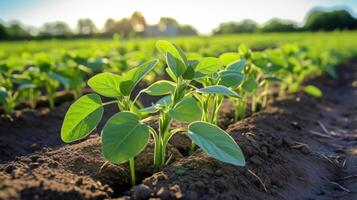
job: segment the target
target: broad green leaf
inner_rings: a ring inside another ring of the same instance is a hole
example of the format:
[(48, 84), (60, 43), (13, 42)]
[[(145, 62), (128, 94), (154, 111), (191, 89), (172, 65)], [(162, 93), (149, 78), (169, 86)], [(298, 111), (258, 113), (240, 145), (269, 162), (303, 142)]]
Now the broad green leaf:
[(242, 72), (246, 64), (246, 60), (244, 59), (240, 59), (242, 60), (235, 61), (231, 63), (228, 65), (227, 66), (225, 70), (229, 71)]
[(241, 84), (242, 81), (244, 77), (244, 75), (238, 72), (230, 71), (223, 71), (219, 73), (219, 80), (218, 85), (222, 85), (228, 87), (236, 87)]
[(178, 120), (186, 122), (191, 122), (196, 121), (201, 119), (202, 115), (202, 110), (199, 104), (194, 98), (190, 97), (185, 97), (187, 98), (184, 98), (179, 102), (177, 104), (174, 108), (169, 111), (170, 116), (175, 119)]
[(203, 74), (210, 74), (219, 71), (223, 64), (218, 58), (210, 57), (207, 57), (200, 59), (198, 64), (195, 69), (196, 72), (199, 72)]
[(120, 80), (120, 76), (107, 72), (103, 72), (105, 73), (101, 73), (94, 76), (88, 80), (88, 84), (91, 89), (101, 95), (107, 97), (117, 97), (122, 95), (120, 91), (120, 85), (121, 81)]
[(251, 78), (247, 79), (247, 80), (243, 82), (242, 87), (245, 91), (249, 92), (253, 92), (254, 91), (258, 88), (258, 84), (256, 80), (254, 78)]
[(145, 89), (145, 93), (146, 93), (152, 96), (159, 96), (173, 93), (174, 89), (175, 90), (176, 85), (174, 82), (163, 80), (161, 80), (154, 83), (147, 88)]
[(166, 53), (166, 58), (167, 64), (168, 66), (175, 76), (177, 78), (184, 74), (186, 70), (186, 66), (180, 60), (176, 58), (169, 52)]
[(321, 97), (322, 95), (322, 93), (320, 89), (313, 85), (309, 85), (305, 87), (304, 90), (306, 93), (314, 97)]
[(69, 79), (61, 74), (55, 73), (50, 73), (49, 76), (54, 79), (61, 83), (64, 87), (68, 89), (69, 87), (70, 89), (70, 83)]
[(245, 161), (244, 156), (240, 148), (231, 136), (227, 133), (218, 127), (212, 124), (206, 122), (198, 121), (191, 123), (188, 127), (188, 134), (192, 141), (196, 144), (205, 152), (212, 157), (223, 162), (239, 166), (245, 166)]
[(239, 59), (240, 59), (240, 55), (238, 53), (232, 52), (226, 52), (228, 53), (224, 53), (219, 56), (219, 58), (223, 63), (224, 65), (228, 65), (233, 62)]
[(64, 142), (72, 142), (81, 139), (85, 137), (97, 126), (101, 119), (103, 114), (103, 110), (102, 103), (100, 96), (96, 94), (89, 94), (84, 96), (83, 96), (71, 105), (65, 116), (64, 121), (62, 125), (61, 132), (61, 137)]
[(17, 74), (13, 74), (12, 76), (11, 74), (11, 80), (13, 83), (21, 85), (22, 84), (31, 84), (31, 80), (27, 77), (25, 77), (21, 75)]
[(156, 42), (156, 46), (158, 50), (166, 56), (167, 52), (168, 52), (174, 57), (179, 60), (187, 67), (188, 63), (187, 58), (183, 52), (179, 47), (174, 44), (164, 40), (160, 40)]
[(192, 80), (195, 76), (195, 72), (194, 67), (190, 64), (188, 65), (187, 66), (186, 70), (182, 76), (184, 79), (188, 80)]
[(281, 69), (282, 68), (287, 67), (288, 63), (287, 62), (284, 58), (284, 57), (277, 56), (273, 56), (269, 55), (268, 58), (271, 61), (272, 65), (273, 66), (269, 67), (269, 71), (276, 71)]
[(140, 118), (136, 114), (129, 112), (119, 112), (110, 118), (105, 125), (103, 129), (101, 137), (102, 139), (102, 146), (104, 158), (109, 161), (113, 163), (121, 163), (125, 162), (139, 154), (145, 147), (148, 141), (149, 137), (149, 128), (145, 125), (139, 122)]
[(8, 97), (8, 92), (7, 91), (4, 87), (0, 87), (0, 103), (5, 102), (7, 95)]
[(246, 45), (242, 44), (238, 47), (238, 49), (239, 53), (243, 55), (244, 54), (248, 53), (248, 47)]
[(169, 76), (172, 80), (177, 81), (177, 79), (175, 75), (171, 70), (171, 69), (167, 67), (166, 69), (165, 67), (165, 70)]
[(121, 93), (125, 96), (129, 96), (134, 88), (140, 80), (141, 80), (154, 68), (158, 61), (157, 60), (153, 60), (145, 63), (137, 67), (132, 69), (121, 76), (121, 80), (120, 87), (119, 86)]
[(210, 86), (197, 90), (197, 92), (204, 94), (210, 94), (221, 95), (233, 97), (240, 97), (237, 93), (222, 85), (213, 85), (215, 86)]

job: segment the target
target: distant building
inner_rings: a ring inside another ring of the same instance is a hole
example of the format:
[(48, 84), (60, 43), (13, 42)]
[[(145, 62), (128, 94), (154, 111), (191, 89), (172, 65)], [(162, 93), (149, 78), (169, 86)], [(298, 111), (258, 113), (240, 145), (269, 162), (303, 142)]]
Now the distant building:
[(149, 25), (145, 27), (144, 31), (144, 35), (147, 37), (151, 37), (166, 36), (177, 36), (178, 32), (177, 27), (173, 25), (169, 24), (167, 25)]

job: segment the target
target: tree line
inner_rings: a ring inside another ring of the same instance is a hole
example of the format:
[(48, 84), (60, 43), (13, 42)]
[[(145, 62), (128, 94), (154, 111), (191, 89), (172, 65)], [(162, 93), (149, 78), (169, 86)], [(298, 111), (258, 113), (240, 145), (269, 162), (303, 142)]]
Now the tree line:
[[(157, 36), (161, 33), (166, 36), (178, 35), (197, 35), (197, 30), (193, 27), (189, 25), (182, 25), (172, 18), (162, 17), (157, 25), (148, 25), (143, 15), (139, 12), (135, 12), (129, 17), (118, 20), (112, 19), (108, 19), (105, 23), (103, 28), (99, 29), (91, 19), (78, 19), (76, 30), (72, 30), (65, 22), (58, 21), (45, 23), (40, 29), (24, 26), (18, 22), (14, 22), (7, 25), (0, 23), (0, 40), (15, 39), (37, 39), (60, 38), (74, 38), (97, 37), (112, 37), (115, 35), (119, 35), (124, 38), (152, 36)], [(226, 22), (222, 23), (211, 32), (216, 35), (223, 34), (245, 33), (262, 32), (287, 32), (310, 31), (352, 30), (357, 29), (357, 20), (346, 10), (341, 9), (332, 11), (316, 10), (311, 11), (307, 16), (303, 26), (299, 26), (296, 22), (278, 19), (272, 19), (264, 25), (260, 25), (254, 21), (248, 19), (237, 22)], [(162, 30), (170, 28), (173, 32), (169, 35), (169, 31), (166, 32)]]
[(270, 20), (265, 25), (259, 26), (255, 21), (247, 19), (239, 22), (225, 22), (220, 24), (217, 28), (213, 30), (213, 34), (223, 34), (242, 33), (265, 32), (288, 32), (311, 31), (323, 31), (346, 30), (353, 30), (357, 29), (357, 19), (352, 16), (351, 13), (343, 9), (330, 11), (318, 10), (314, 10), (310, 12), (307, 16), (303, 26), (299, 26), (296, 22), (285, 20), (275, 18)]
[(140, 12), (136, 11), (129, 17), (118, 20), (112, 19), (111, 18), (107, 19), (102, 29), (99, 29), (91, 19), (87, 18), (78, 20), (75, 30), (72, 30), (67, 23), (60, 21), (45, 23), (41, 28), (36, 28), (23, 26), (20, 22), (13, 22), (8, 25), (0, 24), (0, 40), (13, 39), (38, 39), (61, 38), (75, 38), (98, 37), (112, 37), (115, 35), (125, 38), (134, 37), (141, 37), (146, 36), (145, 30), (149, 27), (160, 33), (161, 32), (165, 33), (162, 29), (169, 27), (174, 29), (174, 35), (197, 35), (197, 30), (193, 27), (189, 25), (185, 25), (181, 24), (172, 18), (166, 17), (162, 17), (156, 25), (148, 25), (144, 17)]

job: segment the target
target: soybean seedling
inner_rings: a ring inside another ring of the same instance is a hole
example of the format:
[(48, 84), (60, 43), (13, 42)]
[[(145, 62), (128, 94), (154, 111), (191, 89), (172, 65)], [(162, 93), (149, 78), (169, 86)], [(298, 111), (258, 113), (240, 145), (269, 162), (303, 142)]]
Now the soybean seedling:
[(198, 145), (204, 151), (209, 155), (221, 161), (241, 166), (245, 165), (244, 157), (239, 147), (230, 135), (215, 125), (206, 121), (202, 121), (203, 115), (203, 111), (200, 103), (195, 97), (197, 93), (206, 94), (214, 94), (218, 95), (223, 91), (218, 88), (204, 88), (200, 90), (195, 87), (191, 84), (196, 75), (201, 73), (204, 69), (208, 70), (210, 66), (208, 62), (199, 68), (188, 61), (183, 51), (177, 45), (164, 41), (159, 41), (155, 44), (159, 50), (165, 57), (167, 66), (166, 71), (174, 81), (158, 81), (142, 91), (150, 95), (157, 96), (166, 95), (155, 104), (150, 107), (140, 110), (144, 112), (159, 113), (159, 128), (157, 131), (150, 127), (150, 132), (154, 139), (155, 143), (154, 162), (155, 166), (161, 166), (167, 163), (166, 156), (166, 147), (171, 137), (176, 133), (183, 129), (170, 129), (172, 119), (189, 123), (187, 132), (193, 143)]
[[(115, 113), (106, 123), (101, 133), (103, 154), (105, 159), (115, 164), (123, 163), (129, 161), (131, 177), (131, 182), (134, 186), (136, 180), (135, 169), (135, 164), (134, 157), (144, 149), (149, 139), (149, 128), (141, 122), (140, 116), (135, 113), (135, 104), (131, 101), (130, 96), (134, 88), (140, 80), (155, 67), (157, 61), (155, 60), (143, 64), (138, 67), (134, 68), (120, 76), (118, 75), (106, 72), (98, 74), (88, 80), (88, 84), (95, 93), (88, 94), (83, 96), (73, 103), (67, 112), (61, 130), (61, 137), (64, 142), (71, 142), (85, 138), (91, 132), (92, 132), (101, 120), (104, 111), (103, 106), (111, 104), (117, 104), (121, 112)], [(115, 99), (114, 100), (103, 103), (99, 95)]]

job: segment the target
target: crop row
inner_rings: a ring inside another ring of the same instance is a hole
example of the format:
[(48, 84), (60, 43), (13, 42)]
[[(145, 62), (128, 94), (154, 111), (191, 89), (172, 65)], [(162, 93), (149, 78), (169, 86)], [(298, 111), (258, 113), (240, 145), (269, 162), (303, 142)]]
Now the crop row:
[[(156, 168), (165, 165), (171, 160), (165, 152), (170, 139), (178, 132), (185, 132), (192, 141), (191, 153), (195, 151), (198, 147), (217, 160), (239, 166), (245, 166), (245, 161), (243, 153), (232, 137), (218, 126), (219, 112), (225, 97), (234, 103), (235, 113), (235, 119), (239, 120), (245, 117), (245, 112), (248, 108), (253, 112), (257, 112), (257, 104), (264, 108), (269, 100), (272, 88), (278, 88), (279, 95), (297, 91), (301, 86), (303, 81), (309, 78), (325, 72), (333, 77), (337, 77), (334, 66), (347, 56), (332, 50), (320, 49), (316, 51), (293, 44), (288, 44), (278, 48), (255, 52), (241, 44), (236, 52), (223, 53), (218, 57), (205, 57), (194, 55), (187, 56), (185, 52), (177, 45), (160, 39), (155, 45), (160, 53), (158, 59), (145, 62), (137, 67), (119, 74), (108, 72), (99, 73), (89, 79), (87, 84), (94, 92), (81, 97), (71, 105), (65, 117), (61, 131), (61, 137), (64, 142), (73, 142), (84, 138), (94, 130), (101, 120), (106, 105), (116, 104), (120, 111), (112, 116), (106, 123), (101, 132), (103, 156), (107, 160), (116, 164), (129, 162), (132, 184), (135, 184), (135, 157), (145, 148), (151, 136), (155, 145), (153, 162)], [(137, 84), (158, 67), (158, 63), (163, 63), (164, 69), (171, 80), (158, 80), (142, 90), (132, 98), (132, 93)], [(138, 98), (145, 93), (152, 96), (161, 96), (160, 100), (148, 107), (143, 107)], [(308, 94), (317, 97), (322, 95), (321, 91), (314, 86), (310, 85), (304, 88)], [(188, 126), (176, 129), (171, 128), (173, 120), (184, 122)], [(156, 129), (150, 125), (153, 120), (157, 120), (158, 128)], [(101, 96), (113, 99), (103, 103)]]
[[(11, 114), (18, 105), (25, 101), (32, 108), (36, 108), (37, 99), (41, 96), (47, 96), (50, 107), (54, 107), (55, 93), (60, 90), (70, 91), (76, 99), (81, 95), (87, 79), (95, 74), (106, 71), (119, 74), (161, 54), (155, 49), (154, 40), (138, 40), (125, 42), (115, 41), (102, 41), (98, 42), (82, 41), (55, 41), (20, 43), (2, 43), (0, 53), (0, 104), (4, 113)], [(299, 73), (299, 68), (313, 65), (321, 71), (326, 71), (334, 76), (333, 66), (345, 58), (356, 54), (353, 45), (357, 35), (352, 32), (341, 33), (291, 34), (282, 35), (276, 34), (261, 36), (230, 36), (207, 38), (178, 38), (174, 40), (188, 51), (187, 56), (188, 60), (200, 60), (207, 56), (218, 57), (225, 65), (230, 64), (224, 60), (227, 55), (235, 55), (236, 58), (240, 57), (239, 53), (235, 52), (240, 43), (244, 40), (255, 48), (266, 48), (270, 46), (281, 46), (281, 48), (267, 50), (263, 52), (254, 52), (255, 58), (259, 55), (274, 57), (275, 61), (274, 66), (289, 67), (290, 72), (293, 65)], [(295, 81), (284, 78), (285, 87), (289, 87), (289, 91), (294, 91), (299, 84), (306, 76), (304, 71), (298, 77), (294, 77)], [(158, 66), (146, 78), (146, 82), (151, 83), (159, 76), (163, 76), (163, 62), (159, 61)], [(300, 59), (290, 58), (288, 54), (296, 54)], [(290, 40), (299, 44), (286, 45)], [(305, 62), (297, 64), (293, 62)]]

